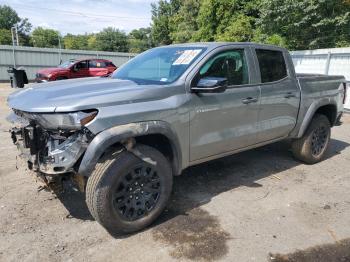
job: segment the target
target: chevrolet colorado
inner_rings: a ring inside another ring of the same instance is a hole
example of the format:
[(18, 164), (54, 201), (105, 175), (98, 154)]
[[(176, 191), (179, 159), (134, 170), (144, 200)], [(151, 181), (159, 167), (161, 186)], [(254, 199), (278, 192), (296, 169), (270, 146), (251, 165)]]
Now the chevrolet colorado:
[(316, 163), (322, 160), (329, 144), (332, 127), (341, 116), (345, 97), (345, 79), (341, 76), (307, 75), (296, 75), (288, 50), (279, 47), (249, 43), (193, 43), (154, 48), (139, 55), (121, 67), (110, 77), (99, 77), (46, 83), (29, 87), (11, 94), (8, 98), (8, 104), (13, 110), (8, 119), (12, 122), (11, 136), (31, 170), (46, 181), (68, 176), (74, 178), (80, 189), (86, 193), (86, 202), (93, 217), (111, 233), (129, 233), (145, 228), (157, 218), (165, 207), (172, 190), (173, 176), (181, 174), (182, 170), (193, 165), (285, 139), (290, 139), (294, 157), (308, 164)]

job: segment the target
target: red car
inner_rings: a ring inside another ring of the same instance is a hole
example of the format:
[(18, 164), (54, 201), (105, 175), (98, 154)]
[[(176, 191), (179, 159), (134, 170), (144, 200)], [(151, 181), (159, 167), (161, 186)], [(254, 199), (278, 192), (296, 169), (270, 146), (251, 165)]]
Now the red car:
[(114, 72), (117, 68), (111, 61), (103, 59), (85, 59), (83, 60), (70, 60), (65, 62), (61, 64), (56, 68), (50, 68), (39, 70), (36, 75), (35, 82), (43, 82), (59, 80), (75, 78), (87, 77), (106, 76)]

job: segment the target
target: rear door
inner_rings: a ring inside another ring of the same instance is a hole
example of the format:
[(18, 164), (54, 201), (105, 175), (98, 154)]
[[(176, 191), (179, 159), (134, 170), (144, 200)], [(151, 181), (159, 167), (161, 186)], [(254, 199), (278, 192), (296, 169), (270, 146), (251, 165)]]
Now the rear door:
[(108, 74), (108, 70), (106, 66), (106, 62), (102, 60), (90, 60), (89, 63), (89, 76), (93, 76), (91, 77), (98, 76), (103, 76)]
[(300, 100), (300, 90), (298, 85), (294, 76), (294, 70), (290, 69), (287, 55), (279, 49), (274, 50), (261, 48), (255, 48), (256, 59), (258, 67), (258, 72), (260, 72), (261, 91), (260, 108), (258, 119), (259, 130), (258, 137), (258, 142), (262, 142), (271, 140), (286, 136), (292, 131), (296, 124)]
[(227, 47), (221, 50), (217, 50), (215, 54), (211, 55), (203, 65), (192, 82), (192, 86), (196, 86), (197, 79), (209, 77), (223, 77), (228, 79), (228, 87), (226, 91), (222, 93), (191, 93), (191, 102), (192, 109), (190, 115), (190, 161), (196, 161), (205, 158), (227, 153), (231, 151), (251, 145), (256, 142), (257, 128), (257, 122), (259, 107), (259, 98), (260, 94), (259, 85), (253, 84), (250, 77), (255, 69), (251, 56), (250, 49), (245, 46), (241, 48), (231, 48)]

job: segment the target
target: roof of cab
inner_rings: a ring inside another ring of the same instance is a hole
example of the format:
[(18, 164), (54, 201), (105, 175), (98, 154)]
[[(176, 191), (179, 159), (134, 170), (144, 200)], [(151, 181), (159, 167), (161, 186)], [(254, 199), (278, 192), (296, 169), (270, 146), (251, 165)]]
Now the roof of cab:
[(186, 43), (176, 44), (165, 46), (160, 46), (163, 47), (172, 47), (176, 46), (183, 47), (187, 47), (191, 46), (207, 48), (212, 49), (216, 49), (214, 48), (230, 45), (249, 46), (257, 48), (264, 48), (271, 49), (288, 51), (285, 48), (277, 46), (265, 44), (256, 43), (252, 42), (195, 42), (193, 43)]

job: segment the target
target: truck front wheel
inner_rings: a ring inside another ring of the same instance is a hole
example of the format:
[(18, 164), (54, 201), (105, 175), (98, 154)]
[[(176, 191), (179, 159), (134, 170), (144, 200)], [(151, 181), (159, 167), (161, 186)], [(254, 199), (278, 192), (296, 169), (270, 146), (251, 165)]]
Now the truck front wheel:
[(172, 187), (172, 170), (169, 161), (157, 150), (151, 147), (144, 145), (137, 145), (135, 148), (146, 161), (130, 152), (126, 151), (111, 153), (106, 153), (99, 162), (88, 180), (86, 188), (86, 199), (87, 205), (93, 217), (112, 234), (119, 234), (135, 232), (146, 227), (154, 221), (161, 213), (165, 207), (171, 193)]
[(303, 137), (292, 142), (292, 150), (294, 157), (308, 164), (313, 164), (321, 161), (324, 157), (326, 152), (329, 145), (331, 130), (330, 123), (328, 119), (325, 115), (316, 114), (313, 118)]

